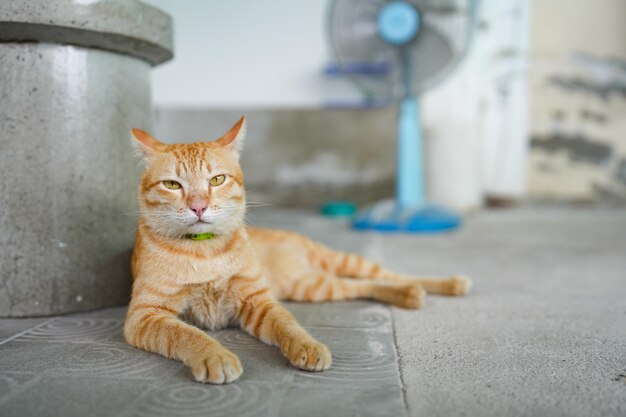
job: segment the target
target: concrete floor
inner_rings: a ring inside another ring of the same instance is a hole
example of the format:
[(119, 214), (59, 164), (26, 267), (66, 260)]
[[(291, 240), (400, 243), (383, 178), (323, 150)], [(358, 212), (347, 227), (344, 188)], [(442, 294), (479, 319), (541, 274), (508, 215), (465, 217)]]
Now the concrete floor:
[(464, 298), (429, 297), (423, 311), (408, 311), (367, 302), (308, 305), (290, 303), (289, 308), (313, 334), (329, 345), (334, 354), (334, 367), (321, 375), (292, 370), (278, 352), (235, 330), (220, 331), (216, 336), (241, 357), (245, 370), (240, 382), (224, 387), (195, 384), (183, 365), (127, 347), (120, 336), (125, 308), (51, 318), (0, 320), (0, 416), (169, 415), (399, 416), (626, 416), (626, 209), (564, 208), (529, 208), (473, 214), (458, 233), (434, 236), (360, 234), (346, 229), (341, 221), (328, 220), (300, 211), (257, 209), (250, 214), (252, 224), (298, 230), (335, 247), (361, 253), (403, 273), (421, 274), (464, 273), (475, 280), (472, 294)]

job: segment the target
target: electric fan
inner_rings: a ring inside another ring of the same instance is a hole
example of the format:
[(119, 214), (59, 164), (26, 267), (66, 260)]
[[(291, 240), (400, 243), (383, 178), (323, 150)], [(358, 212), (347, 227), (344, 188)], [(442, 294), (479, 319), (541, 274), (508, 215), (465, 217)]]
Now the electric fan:
[[(467, 50), (473, 30), (476, 8), (473, 0), (334, 0), (330, 5), (329, 28), (331, 46), (337, 63), (369, 97), (384, 97), (399, 101), (399, 110), (397, 132), (397, 170), (396, 201), (381, 201), (360, 212), (353, 224), (354, 228), (386, 231), (433, 232), (454, 229), (460, 224), (459, 216), (441, 207), (425, 203), (422, 142), (417, 95), (437, 83), (456, 65)], [(357, 69), (365, 67), (384, 68), (375, 74), (364, 74)]]

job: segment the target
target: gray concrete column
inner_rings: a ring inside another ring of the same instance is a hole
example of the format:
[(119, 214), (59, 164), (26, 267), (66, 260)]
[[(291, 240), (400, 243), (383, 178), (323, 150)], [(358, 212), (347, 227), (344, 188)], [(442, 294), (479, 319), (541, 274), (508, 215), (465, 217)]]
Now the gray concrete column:
[(57, 314), (123, 304), (129, 301), (130, 287), (129, 257), (134, 237), (138, 164), (131, 152), (128, 132), (131, 127), (149, 128), (151, 108), (149, 71), (152, 67), (172, 58), (172, 21), (165, 13), (134, 0), (11, 0), (0, 2), (0, 316), (27, 316)]

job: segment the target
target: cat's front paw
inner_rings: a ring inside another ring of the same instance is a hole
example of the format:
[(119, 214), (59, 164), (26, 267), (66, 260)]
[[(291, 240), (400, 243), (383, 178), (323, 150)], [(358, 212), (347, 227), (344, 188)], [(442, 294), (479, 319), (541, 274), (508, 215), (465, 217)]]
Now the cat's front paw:
[(292, 365), (300, 369), (311, 371), (321, 371), (330, 368), (332, 361), (332, 356), (330, 350), (323, 344), (311, 339), (308, 340), (297, 337), (291, 337), (282, 342), (280, 348), (284, 356), (290, 361)]
[(200, 355), (191, 365), (193, 375), (196, 381), (204, 383), (221, 384), (233, 382), (240, 377), (243, 372), (243, 368), (239, 359), (236, 355), (225, 349), (223, 349), (217, 352), (213, 352)]

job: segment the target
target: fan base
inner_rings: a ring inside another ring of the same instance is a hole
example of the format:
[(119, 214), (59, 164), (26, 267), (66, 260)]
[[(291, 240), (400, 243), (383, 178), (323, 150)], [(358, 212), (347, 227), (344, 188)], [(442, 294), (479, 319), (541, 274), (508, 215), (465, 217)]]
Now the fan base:
[(459, 227), (461, 223), (461, 218), (456, 214), (444, 208), (435, 205), (427, 204), (418, 207), (402, 208), (397, 205), (395, 201), (381, 201), (361, 211), (356, 217), (352, 224), (353, 227), (358, 230), (372, 230), (384, 232), (423, 233), (435, 233), (453, 230)]

